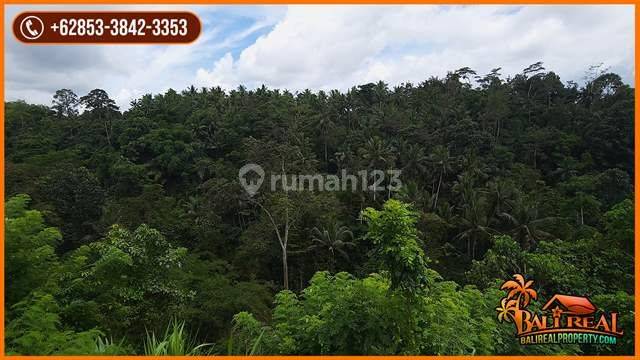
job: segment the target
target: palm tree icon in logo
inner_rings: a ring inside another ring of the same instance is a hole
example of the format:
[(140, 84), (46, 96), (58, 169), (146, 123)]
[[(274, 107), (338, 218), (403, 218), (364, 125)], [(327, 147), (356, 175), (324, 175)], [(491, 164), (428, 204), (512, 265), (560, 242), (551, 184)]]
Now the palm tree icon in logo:
[(507, 296), (502, 299), (500, 306), (496, 308), (498, 320), (501, 322), (505, 321), (510, 322), (514, 320), (529, 304), (532, 299), (537, 299), (537, 292), (532, 288), (533, 280), (525, 281), (524, 277), (520, 274), (516, 274), (513, 276), (514, 280), (508, 280), (502, 284), (501, 289), (502, 290), (508, 291)]

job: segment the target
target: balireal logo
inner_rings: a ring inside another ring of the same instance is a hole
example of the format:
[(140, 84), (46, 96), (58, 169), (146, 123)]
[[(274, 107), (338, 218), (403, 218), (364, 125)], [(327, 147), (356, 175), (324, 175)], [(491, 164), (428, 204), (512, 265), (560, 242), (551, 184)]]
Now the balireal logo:
[(574, 343), (579, 344), (589, 343), (594, 344), (616, 344), (618, 339), (623, 335), (623, 330), (618, 328), (618, 313), (614, 312), (606, 313), (597, 309), (587, 297), (560, 294), (556, 294), (547, 301), (542, 308), (540, 313), (535, 313), (527, 308), (533, 300), (537, 300), (537, 293), (532, 287), (534, 280), (525, 281), (524, 275), (514, 274), (512, 280), (505, 281), (500, 288), (508, 294), (500, 300), (500, 306), (496, 308), (498, 322), (514, 323), (516, 330), (516, 335), (521, 345)]

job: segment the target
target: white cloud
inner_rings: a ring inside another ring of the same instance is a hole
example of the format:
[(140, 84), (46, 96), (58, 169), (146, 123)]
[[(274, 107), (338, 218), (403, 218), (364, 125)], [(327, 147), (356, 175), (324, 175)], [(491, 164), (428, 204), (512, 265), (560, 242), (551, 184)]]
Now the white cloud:
[(58, 88), (70, 88), (82, 96), (95, 87), (105, 89), (121, 108), (126, 109), (131, 101), (146, 93), (159, 93), (171, 88), (181, 90), (191, 85), (200, 61), (212, 58), (218, 51), (224, 51), (257, 31), (274, 24), (282, 16), (274, 7), (247, 8), (242, 18), (248, 21), (247, 27), (233, 31), (226, 29), (221, 30), (218, 19), (229, 13), (236, 13), (235, 9), (223, 6), (140, 6), (8, 6), (5, 15), (5, 32), (10, 35), (12, 18), (20, 12), (31, 10), (148, 10), (164, 11), (189, 10), (198, 14), (202, 21), (204, 31), (195, 43), (188, 45), (160, 46), (134, 45), (80, 46), (29, 46), (18, 42), (12, 37), (8, 37), (5, 49), (6, 69), (5, 87), (7, 100), (23, 99), (33, 103), (50, 104), (52, 95)]
[(535, 6), (517, 7), (495, 6), (291, 6), (283, 20), (268, 34), (260, 38), (235, 58), (227, 53), (208, 69), (200, 68), (196, 74), (195, 82), (201, 85), (233, 87), (241, 83), (253, 87), (261, 85), (297, 90), (306, 89), (343, 89), (365, 82), (383, 80), (393, 84), (409, 81), (418, 82), (433, 76), (443, 76), (448, 72), (467, 65), (483, 74), (500, 65), (505, 75), (514, 75), (535, 61), (544, 61), (547, 68), (556, 72), (565, 80), (580, 80), (588, 67), (601, 62), (620, 73), (626, 81), (633, 82), (634, 10), (632, 6)]
[[(250, 88), (262, 85), (293, 90), (344, 89), (368, 82), (383, 80), (393, 85), (409, 81), (416, 83), (434, 76), (443, 76), (448, 72), (467, 65), (481, 74), (501, 65), (503, 75), (512, 75), (539, 60), (566, 80), (580, 81), (588, 66), (602, 62), (632, 84), (634, 73), (634, 10), (633, 6), (470, 6), (291, 6), (286, 8), (273, 6), (172, 6), (166, 7), (135, 6), (135, 9), (184, 9), (196, 12), (204, 22), (204, 32), (196, 43), (186, 46), (25, 46), (9, 36), (5, 45), (6, 73), (5, 89), (8, 100), (24, 99), (30, 102), (48, 104), (57, 88), (71, 88), (81, 95), (96, 87), (106, 89), (122, 108), (127, 108), (129, 102), (145, 93), (165, 92), (170, 87), (180, 91), (192, 84), (199, 86), (220, 86), (229, 90), (242, 84)], [(9, 34), (12, 18), (20, 11), (62, 8), (47, 6), (6, 6), (5, 31)], [(92, 7), (101, 11), (115, 7)]]
[(216, 84), (224, 88), (231, 88), (235, 87), (239, 80), (236, 75), (234, 69), (234, 64), (232, 55), (230, 53), (226, 53), (223, 57), (216, 61), (211, 71), (207, 71), (203, 69), (198, 69), (196, 75), (195, 85), (200, 86), (207, 86), (212, 84)]

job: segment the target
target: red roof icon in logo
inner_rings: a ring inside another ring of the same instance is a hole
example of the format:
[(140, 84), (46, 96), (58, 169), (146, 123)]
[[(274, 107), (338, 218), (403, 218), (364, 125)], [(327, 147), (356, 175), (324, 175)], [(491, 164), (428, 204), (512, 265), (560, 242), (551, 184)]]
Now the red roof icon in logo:
[(588, 315), (594, 313), (596, 310), (596, 308), (587, 297), (583, 297), (566, 295), (556, 294), (543, 306), (542, 310), (546, 310), (552, 307), (553, 304), (563, 309), (565, 314), (576, 315)]

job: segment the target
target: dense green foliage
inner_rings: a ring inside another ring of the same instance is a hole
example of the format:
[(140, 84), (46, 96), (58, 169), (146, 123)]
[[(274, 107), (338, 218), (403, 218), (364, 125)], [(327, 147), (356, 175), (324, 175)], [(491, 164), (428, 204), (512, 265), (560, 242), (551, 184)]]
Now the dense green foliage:
[[(190, 89), (140, 97), (123, 113), (102, 89), (80, 97), (66, 88), (55, 93), (51, 108), (18, 101), (5, 103), (6, 181), (6, 344), (8, 352), (23, 354), (430, 354), (631, 353), (633, 349), (633, 145), (634, 91), (615, 74), (593, 71), (583, 86), (562, 81), (537, 63), (512, 78), (502, 79), (497, 69), (481, 77), (467, 67), (417, 85), (406, 84), (390, 89), (383, 83), (361, 85), (346, 92), (291, 93), (262, 87), (255, 90)], [(511, 327), (495, 320), (500, 298), (499, 283), (516, 272), (534, 279), (537, 294), (545, 300), (557, 292), (586, 296), (605, 311), (619, 311), (625, 336), (616, 346), (520, 346)], [(238, 183), (238, 170), (247, 163), (260, 164), (268, 174), (355, 174), (361, 170), (402, 170), (400, 191), (263, 191), (250, 198)]]

